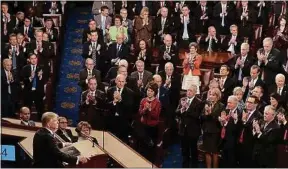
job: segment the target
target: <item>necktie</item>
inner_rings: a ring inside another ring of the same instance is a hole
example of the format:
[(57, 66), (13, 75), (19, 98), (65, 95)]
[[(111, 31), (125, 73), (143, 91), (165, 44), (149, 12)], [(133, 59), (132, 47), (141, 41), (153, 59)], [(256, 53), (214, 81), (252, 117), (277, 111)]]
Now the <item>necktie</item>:
[(279, 86), (277, 94), (278, 93), (280, 96), (281, 94), (281, 86), (280, 88)]
[(202, 17), (205, 13), (205, 8), (206, 7), (202, 6)]
[(288, 129), (286, 129), (284, 135), (284, 141), (287, 140), (288, 140)]
[(26, 35), (28, 35), (28, 27), (26, 27)]
[(15, 47), (12, 47), (12, 65), (13, 69), (16, 69), (17, 68), (16, 59), (16, 52)]
[[(238, 78), (239, 81), (242, 81), (242, 69), (243, 68), (239, 67), (239, 71)], [(241, 60), (243, 61), (244, 60), (242, 56)]]
[(119, 88), (117, 88), (117, 90), (120, 94), (121, 96), (121, 89)]
[(143, 78), (143, 73), (139, 73), (139, 80), (142, 80)]
[[(8, 88), (8, 93), (11, 94), (11, 90), (10, 81), (9, 79)], [(9, 71), (7, 71), (6, 75), (7, 73), (7, 78), (6, 76), (7, 80), (8, 82), (8, 79), (11, 77), (9, 77), (11, 72)]]
[(71, 138), (69, 137), (66, 131), (63, 131), (64, 136), (71, 142), (72, 142)]
[(95, 42), (92, 42), (92, 57), (94, 64), (95, 66), (96, 64), (96, 46)]
[(244, 127), (241, 132), (241, 134), (239, 140), (240, 143), (243, 143), (244, 139)]
[[(162, 18), (161, 27), (162, 32), (164, 30), (165, 22), (165, 18)], [(162, 33), (163, 35), (163, 32)]]
[(116, 56), (118, 57), (121, 47), (122, 46), (118, 44), (117, 47), (117, 51)]
[(37, 82), (36, 81), (37, 73), (36, 75), (36, 69), (35, 65), (31, 66), (34, 68), (31, 70), (35, 72), (35, 73), (32, 83), (32, 88), (36, 89)]
[(88, 76), (91, 77), (92, 75), (92, 74), (91, 70), (88, 70)]
[(102, 26), (103, 35), (105, 35), (106, 34), (105, 29), (105, 27), (106, 17), (102, 16), (102, 23), (101, 28)]
[(212, 48), (212, 38), (210, 36), (209, 40), (208, 49), (207, 51), (212, 52), (213, 51)]
[(187, 23), (188, 25), (187, 20), (185, 16), (183, 16), (184, 27), (183, 36), (182, 34), (182, 39), (188, 39), (189, 38), (187, 25)]
[(4, 15), (5, 20), (4, 25), (4, 35), (7, 35), (8, 31), (7, 29), (8, 17), (7, 19), (6, 15)]
[(221, 139), (224, 139), (226, 134), (226, 127), (224, 125), (221, 130)]
[(167, 53), (171, 52), (170, 51), (170, 47), (167, 47), (166, 50)]

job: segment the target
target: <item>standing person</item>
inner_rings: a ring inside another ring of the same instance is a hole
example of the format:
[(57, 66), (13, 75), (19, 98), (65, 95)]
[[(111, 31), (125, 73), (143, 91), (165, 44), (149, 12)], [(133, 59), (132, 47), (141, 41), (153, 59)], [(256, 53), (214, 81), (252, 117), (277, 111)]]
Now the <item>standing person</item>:
[[(33, 166), (37, 168), (55, 168), (64, 167), (62, 163), (64, 162), (68, 163), (72, 165), (76, 165), (80, 163), (86, 163), (88, 160), (88, 158), (80, 156), (74, 156), (67, 154), (64, 153), (60, 151), (59, 147), (63, 147), (66, 143), (60, 144), (57, 143), (55, 137), (55, 132), (57, 131), (58, 127), (58, 115), (52, 112), (48, 112), (44, 113), (41, 119), (43, 127), (38, 130), (35, 134), (33, 140), (33, 156), (34, 162)], [(69, 142), (68, 145), (70, 144)]]
[(191, 42), (189, 46), (190, 52), (185, 54), (186, 56), (183, 62), (183, 71), (184, 75), (182, 84), (182, 88), (183, 90), (187, 90), (192, 84), (197, 86), (197, 94), (200, 94), (200, 77), (201, 73), (200, 70), (200, 66), (202, 62), (202, 57), (201, 55), (197, 53), (198, 48), (198, 44), (194, 42)]
[(217, 88), (213, 88), (209, 90), (209, 94), (207, 103), (205, 104), (204, 115), (202, 115), (203, 125), (202, 124), (203, 136), (203, 148), (206, 153), (205, 155), (207, 168), (211, 168), (213, 163), (213, 168), (217, 168), (219, 163), (219, 157), (218, 159), (219, 152), (218, 145), (219, 147), (220, 135), (220, 130), (221, 126), (218, 120), (218, 118), (221, 114), (221, 113), (224, 109), (224, 104), (220, 102), (221, 96), (221, 91)]
[(197, 92), (197, 86), (195, 85), (189, 85), (191, 86), (187, 89), (186, 96), (186, 97), (181, 98), (179, 105), (176, 111), (177, 114), (176, 114), (179, 127), (179, 134), (181, 137), (181, 143), (183, 160), (182, 167), (185, 168), (193, 167), (197, 168), (198, 166), (198, 153), (197, 144), (201, 129), (200, 124), (200, 119), (201, 109), (200, 111), (201, 100), (196, 97), (195, 96)]

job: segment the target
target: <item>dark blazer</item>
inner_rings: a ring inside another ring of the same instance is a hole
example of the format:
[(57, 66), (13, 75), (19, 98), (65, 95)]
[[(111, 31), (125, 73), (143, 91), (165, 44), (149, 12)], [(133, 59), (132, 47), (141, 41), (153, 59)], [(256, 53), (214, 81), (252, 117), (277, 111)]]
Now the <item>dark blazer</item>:
[[(153, 15), (158, 16), (162, 15), (161, 14), (157, 15), (158, 10), (162, 9), (161, 8), (161, 2), (159, 1), (152, 1), (152, 5), (153, 5), (152, 7)], [(170, 15), (174, 12), (172, 11), (173, 9), (173, 2), (171, 1), (164, 1), (164, 8), (165, 6), (168, 10), (168, 16), (172, 16)]]
[(233, 59), (233, 65), (232, 70), (234, 73), (234, 80), (237, 81), (238, 81), (239, 74), (240, 68), (242, 72), (241, 75), (241, 82), (245, 76), (246, 77), (250, 76), (250, 69), (255, 61), (253, 57), (254, 56), (249, 55), (249, 54), (247, 55), (245, 60), (244, 62), (244, 66), (242, 69), (239, 65), (237, 69), (235, 69), (235, 67), (238, 57), (241, 61), (241, 54), (239, 54), (238, 56), (237, 54), (237, 58), (236, 56), (234, 61)]
[(86, 103), (87, 94), (91, 91), (87, 90), (83, 92), (81, 96), (81, 110), (80, 119), (86, 121), (87, 121), (91, 124), (93, 129), (102, 130), (105, 128), (105, 117), (107, 113), (106, 105), (107, 99), (106, 95), (103, 91), (99, 90), (96, 90), (95, 93), (95, 98), (94, 96), (95, 102), (93, 103), (94, 102), (89, 102), (89, 104)]
[[(178, 42), (182, 41), (182, 37), (184, 30), (184, 20), (182, 24), (181, 22), (181, 18), (178, 14), (176, 17), (175, 15), (174, 22), (174, 32), (175, 32), (177, 37), (176, 38), (177, 42)], [(187, 25), (187, 29), (189, 38), (189, 42), (197, 40), (195, 38), (195, 31), (196, 29), (195, 24), (195, 20), (190, 14), (189, 19), (189, 23)]]
[[(24, 126), (28, 125), (26, 126), (31, 126), (35, 127), (36, 125), (34, 121), (30, 120), (28, 120), (25, 124), (23, 120), (21, 120), (20, 123), (22, 125), (26, 125)], [(27, 123), (29, 124), (26, 124)]]
[[(35, 77), (36, 75), (36, 91), (40, 94), (44, 95), (44, 85), (47, 83), (48, 79), (48, 73), (46, 72), (45, 71), (44, 67), (40, 65), (37, 65), (36, 68)], [(30, 92), (32, 91), (32, 87), (33, 81), (31, 82), (29, 79), (29, 78), (31, 75), (31, 65), (29, 64), (25, 66), (24, 67), (22, 71), (22, 75), (24, 84), (24, 88), (23, 90), (25, 95), (29, 95), (29, 91)], [(43, 72), (42, 77), (41, 81), (38, 76), (38, 72), (42, 70)]]
[[(239, 54), (240, 52), (240, 48), (242, 43), (244, 39), (238, 34), (236, 37), (236, 41), (237, 43), (238, 44), (234, 45), (234, 50), (236, 54)], [(222, 47), (223, 51), (227, 51), (229, 48), (230, 47), (229, 42), (231, 40), (232, 36), (232, 34), (230, 34), (226, 36), (222, 43)]]
[(140, 50), (136, 52), (135, 51), (135, 55), (134, 58), (137, 59), (132, 61), (135, 62), (135, 68), (136, 66), (136, 61), (140, 59), (141, 60), (144, 62), (145, 68), (145, 69), (149, 70), (151, 69), (151, 65), (153, 56), (152, 51), (149, 49), (147, 49), (145, 55), (146, 56), (139, 56), (140, 52), (141, 52)]
[[(214, 106), (212, 109), (212, 113), (208, 115), (204, 115), (206, 114), (203, 112), (202, 117), (202, 129), (204, 133), (219, 133), (221, 128), (220, 124), (218, 120), (218, 118), (221, 114), (221, 113), (224, 109), (224, 104), (222, 104), (219, 100)], [(205, 111), (204, 109), (203, 111)]]
[(116, 78), (118, 69), (118, 66), (113, 66), (115, 67), (111, 67), (108, 71), (104, 79), (104, 81), (110, 83), (111, 80), (115, 78)]
[[(264, 90), (266, 86), (262, 79), (259, 77), (258, 78), (253, 88), (256, 86), (261, 86)], [(246, 100), (249, 93), (250, 91), (251, 93), (252, 89), (249, 89), (249, 84), (252, 83), (251, 80), (250, 80), (246, 88), (243, 96), (243, 100)]]
[[(26, 65), (27, 62), (25, 57), (25, 53), (23, 51), (23, 47), (21, 46), (19, 46), (19, 51), (18, 56), (16, 51), (15, 55), (16, 59), (17, 73), (21, 72), (22, 69), (24, 65)], [(12, 61), (12, 58), (13, 60), (12, 55), (11, 56), (9, 50), (12, 50), (12, 46), (10, 44), (8, 45), (2, 50), (1, 55), (2, 53), (1, 61), (2, 61), (7, 58), (9, 59), (9, 55), (10, 56)]]
[[(31, 24), (29, 27), (28, 33), (28, 37), (32, 40), (35, 39), (34, 34), (34, 28)], [(24, 34), (22, 35), (26, 34), (24, 25), (22, 26), (15, 32), (19, 33)]]
[(10, 15), (10, 22), (7, 23), (7, 33), (8, 34), (4, 35), (4, 24), (3, 19), (3, 15), (1, 12), (1, 29), (2, 27), (1, 32), (1, 41), (5, 43), (5, 42), (9, 42), (9, 35), (14, 32), (15, 24), (16, 26), (16, 17), (11, 14)]
[[(87, 69), (82, 69), (79, 74), (80, 82), (79, 80), (78, 85), (82, 88), (82, 92), (83, 91), (87, 90), (87, 85), (86, 81), (88, 74), (88, 73)], [(97, 88), (103, 91), (104, 87), (101, 80), (101, 72), (99, 70), (95, 69), (93, 69), (92, 72), (92, 76), (96, 76), (95, 77), (97, 81)]]
[(200, 120), (201, 110), (200, 108), (201, 104), (201, 100), (196, 97), (194, 97), (188, 109), (182, 113), (181, 112), (181, 103), (179, 103), (178, 107), (176, 110), (176, 115), (179, 120), (179, 135), (183, 136), (185, 134), (185, 130), (187, 132), (188, 136), (197, 140), (201, 133)]
[[(46, 1), (43, 6), (43, 13), (46, 14), (52, 14), (50, 10), (52, 6), (52, 2), (48, 1)], [(57, 8), (56, 13), (57, 14), (62, 14), (62, 7), (60, 2), (59, 1), (55, 1), (56, 3)]]
[[(58, 38), (59, 34), (58, 29), (57, 29), (53, 27), (52, 27), (50, 31), (52, 31), (51, 35), (49, 34), (48, 33), (49, 37), (50, 42), (54, 42), (58, 40)], [(48, 34), (47, 30), (44, 26), (41, 30), (44, 32), (47, 32)]]
[(33, 140), (33, 158), (34, 162), (33, 167), (40, 168), (53, 168), (64, 167), (62, 163), (62, 162), (66, 162), (72, 165), (75, 165), (77, 161), (77, 157), (66, 154), (60, 151), (59, 146), (58, 148), (56, 140), (53, 136), (46, 128), (40, 128), (35, 134)]
[[(149, 8), (150, 9), (149, 11), (150, 15), (155, 16), (155, 15), (157, 12), (156, 10), (156, 12), (152, 10), (153, 8), (153, 3), (154, 2), (145, 0), (145, 6)], [(140, 13), (143, 7), (142, 5), (142, 1), (136, 1), (135, 4), (135, 15), (140, 15)]]
[[(38, 58), (38, 64), (45, 65), (47, 66), (49, 62), (49, 61), (54, 55), (55, 54), (53, 48), (52, 50), (52, 46), (50, 46), (48, 42), (44, 41), (42, 41), (42, 45), (43, 51), (37, 54)], [(28, 42), (27, 51), (29, 53), (34, 53), (34, 50), (37, 49), (37, 45), (35, 40), (34, 40), (29, 43)]]
[[(154, 28), (155, 39), (155, 43), (158, 44), (163, 44), (163, 39), (161, 38), (162, 34), (165, 34), (170, 34), (174, 31), (173, 28), (174, 30), (173, 23), (173, 18), (167, 17), (165, 21), (163, 32), (159, 36), (158, 32), (162, 30), (162, 19), (161, 15), (157, 17), (154, 21), (153, 30)], [(167, 3), (166, 1), (165, 3)]]
[[(221, 45), (221, 40), (220, 36), (216, 35), (217, 42), (215, 39), (212, 39), (212, 43), (211, 47), (213, 52), (216, 52), (220, 49)], [(207, 36), (202, 36), (200, 39), (200, 46), (201, 50), (206, 51), (208, 50), (209, 44), (209, 37), (207, 41), (206, 40)]]
[(59, 128), (56, 132), (57, 135), (61, 137), (64, 141), (68, 142), (72, 142), (73, 143), (78, 141), (78, 137), (77, 136), (73, 136), (72, 131), (69, 129), (65, 129), (65, 131), (67, 134), (69, 138), (68, 138), (64, 135), (64, 131), (60, 129)]
[[(144, 88), (152, 78), (152, 73), (146, 70), (144, 70), (143, 75), (143, 79), (142, 80)], [(139, 73), (136, 71), (135, 71), (131, 73), (131, 77), (134, 78), (138, 80), (139, 78)]]
[[(103, 43), (104, 43), (103, 31), (101, 29), (97, 28), (94, 30), (97, 31), (98, 37), (98, 42), (102, 44)], [(84, 29), (82, 37), (82, 43), (83, 45), (86, 41), (87, 43), (88, 34), (92, 33), (90, 32), (92, 31), (88, 28), (89, 29)]]
[[(283, 107), (286, 107), (288, 100), (287, 102), (288, 98), (288, 85), (286, 84), (284, 84), (284, 86), (281, 92), (281, 99), (280, 101), (282, 105), (283, 103)], [(277, 85), (271, 85), (268, 90), (269, 96), (271, 95), (269, 94), (275, 93), (279, 92), (278, 91)], [(286, 106), (285, 104), (286, 102)]]
[(264, 126), (261, 126), (261, 130), (262, 134), (261, 136), (258, 136), (258, 134), (255, 134), (254, 139), (255, 137), (254, 155), (254, 159), (255, 158), (260, 168), (261, 167), (274, 167), (276, 166), (277, 156), (277, 147), (280, 129), (279, 126), (275, 120), (271, 122), (270, 122), (264, 130)]
[(165, 57), (163, 57), (166, 50), (166, 44), (165, 46), (164, 44), (159, 47), (159, 62), (160, 66), (159, 64), (159, 69), (158, 69), (159, 71), (164, 70), (165, 65), (168, 61), (169, 62), (173, 63), (174, 67), (180, 63), (179, 56), (178, 58), (179, 50), (175, 45), (171, 45), (170, 48), (170, 52), (168, 53), (171, 57), (171, 59), (170, 60), (166, 59), (163, 58)]
[[(8, 90), (9, 84), (7, 82), (7, 77), (4, 68), (1, 68), (1, 101), (4, 102), (6, 100), (8, 100), (8, 94), (9, 96)], [(14, 81), (11, 84), (10, 82), (11, 96), (11, 100), (16, 101), (18, 98), (18, 93), (20, 90), (19, 78), (18, 77), (16, 73), (12, 69), (11, 72), (13, 76)]]
[(235, 84), (234, 80), (230, 77), (227, 77), (227, 78), (223, 86), (223, 89), (221, 90), (222, 94), (222, 99), (221, 97), (222, 103), (227, 103), (227, 100), (229, 96), (233, 94), (233, 91)]
[(267, 86), (272, 85), (270, 84), (275, 84), (275, 78), (278, 73), (282, 71), (281, 66), (282, 66), (280, 60), (279, 56), (280, 52), (278, 49), (272, 48), (268, 56), (268, 63), (266, 65), (263, 63), (262, 62), (260, 66), (257, 62), (257, 65), (259, 65), (264, 73), (264, 81)]
[(114, 43), (112, 44), (108, 47), (107, 54), (107, 59), (109, 59), (109, 60), (118, 58), (123, 59), (127, 59), (129, 56), (129, 50), (130, 50), (128, 46), (129, 45), (123, 44), (121, 44), (121, 47), (119, 52), (118, 53), (117, 55), (117, 43)]
[[(225, 29), (229, 28), (229, 27), (233, 22), (235, 18), (235, 10), (234, 10), (235, 8), (233, 4), (227, 2), (226, 9), (227, 7), (227, 14), (224, 19), (224, 21)], [(222, 18), (221, 16), (220, 18), (220, 13), (222, 13), (222, 9), (221, 2), (219, 2), (214, 6), (213, 11), (213, 16), (215, 21), (214, 25), (218, 28), (223, 27), (221, 26)]]
[(205, 8), (205, 13), (208, 18), (209, 19), (203, 20), (201, 20), (201, 17), (203, 14), (201, 5), (200, 4), (198, 5), (197, 6), (194, 11), (194, 16), (196, 20), (196, 25), (197, 25), (196, 29), (197, 33), (200, 33), (207, 34), (208, 30), (208, 28), (210, 25), (212, 21), (211, 22), (213, 15), (213, 8), (209, 6), (208, 7), (208, 3)]
[(243, 11), (243, 7), (239, 8), (236, 9), (236, 13), (239, 27), (239, 32), (241, 36), (245, 37), (249, 37), (250, 42), (252, 40), (254, 39), (250, 38), (254, 35), (253, 28), (253, 23), (254, 25), (257, 19), (258, 12), (256, 13), (253, 8), (252, 6), (248, 5), (247, 11), (248, 13), (248, 19), (244, 18), (241, 21), (241, 16)]

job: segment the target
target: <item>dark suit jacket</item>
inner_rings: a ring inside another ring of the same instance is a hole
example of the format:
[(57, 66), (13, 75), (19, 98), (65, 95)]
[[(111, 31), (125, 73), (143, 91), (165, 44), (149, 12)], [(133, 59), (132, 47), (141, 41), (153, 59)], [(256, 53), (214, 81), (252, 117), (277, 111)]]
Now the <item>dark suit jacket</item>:
[[(213, 52), (217, 52), (220, 49), (221, 45), (221, 39), (217, 34), (216, 37), (217, 41), (214, 39), (212, 39), (212, 43), (211, 47)], [(206, 51), (208, 50), (209, 44), (209, 37), (207, 41), (206, 40), (207, 36), (202, 36), (200, 40), (200, 46), (201, 50)]]
[[(184, 30), (184, 20), (182, 24), (181, 22), (181, 19), (179, 15), (177, 15), (176, 17), (175, 15), (174, 22), (174, 30), (176, 34), (177, 38), (176, 37), (177, 42), (178, 42), (182, 41), (182, 37)], [(193, 41), (192, 42), (196, 40), (195, 37), (195, 31), (196, 29), (195, 24), (195, 20), (190, 14), (189, 19), (189, 23), (187, 25), (187, 29), (189, 38), (189, 42)]]
[[(159, 36), (158, 34), (160, 30), (161, 32), (162, 28), (162, 19), (161, 15), (157, 17), (154, 21), (153, 30), (154, 28), (155, 39), (157, 43), (157, 44), (161, 44), (164, 42), (160, 41), (163, 39), (161, 39), (162, 34), (165, 34), (170, 34), (174, 31), (173, 22), (173, 18), (167, 17), (165, 22), (163, 32)], [(167, 3), (166, 1), (165, 3)]]
[(104, 81), (110, 83), (111, 80), (115, 78), (116, 78), (118, 69), (118, 66), (113, 66), (115, 67), (111, 67), (108, 71), (105, 77)]
[(62, 162), (66, 162), (72, 165), (76, 165), (77, 157), (73, 156), (71, 156), (60, 151), (60, 150), (57, 145), (57, 143), (55, 139), (51, 133), (45, 128), (40, 128), (35, 134), (33, 140), (33, 158), (34, 162), (33, 166), (35, 167), (42, 168), (53, 168), (64, 167), (62, 163)]
[[(8, 90), (9, 84), (7, 82), (7, 77), (4, 68), (1, 68), (1, 100), (4, 104), (4, 101), (7, 101), (9, 93), (8, 94)], [(13, 76), (14, 81), (11, 84), (10, 82), (11, 96), (11, 100), (16, 101), (18, 98), (18, 93), (20, 89), (19, 79), (16, 73), (12, 70), (11, 72)]]
[[(98, 36), (98, 43), (102, 43), (100, 44), (104, 43), (103, 31), (101, 29), (97, 28), (96, 29)], [(92, 33), (90, 32), (92, 31), (88, 28), (89, 29), (84, 29), (82, 37), (82, 43), (85, 44), (83, 43), (87, 42), (88, 34)]]
[(248, 13), (248, 19), (244, 18), (241, 21), (241, 16), (243, 11), (243, 7), (239, 8), (236, 9), (236, 13), (239, 27), (239, 32), (241, 36), (245, 37), (249, 37), (250, 42), (253, 39), (250, 37), (254, 35), (253, 28), (253, 24), (255, 24), (257, 18), (258, 12), (255, 12), (252, 6), (248, 5), (247, 11)]
[(1, 41), (4, 42), (4, 43), (9, 41), (9, 35), (14, 32), (14, 30), (16, 23), (16, 17), (11, 14), (10, 15), (10, 22), (7, 23), (7, 33), (8, 34), (4, 35), (4, 24), (3, 19), (3, 15), (1, 12), (1, 29), (2, 27), (1, 32)]
[(63, 130), (59, 129), (56, 131), (56, 134), (60, 136), (64, 141), (69, 142), (73, 142), (71, 143), (77, 142), (78, 138), (77, 136), (73, 136), (72, 131), (69, 129), (65, 129), (66, 132), (69, 137), (68, 139), (64, 134)]
[(207, 34), (209, 25), (212, 23), (213, 9), (212, 7), (208, 6), (208, 4), (206, 5), (205, 12), (207, 17), (208, 15), (208, 19), (206, 20), (201, 20), (201, 16), (203, 15), (201, 5), (199, 5), (201, 4), (197, 5), (194, 11), (194, 16), (196, 20), (196, 26), (197, 24), (196, 29), (197, 33), (200, 33)]
[[(26, 65), (27, 62), (25, 57), (25, 53), (23, 51), (23, 47), (19, 46), (19, 52), (18, 56), (16, 52), (15, 55), (16, 59), (17, 73), (19, 73), (22, 69), (25, 64)], [(7, 58), (9, 58), (10, 55), (9, 50), (12, 50), (12, 46), (11, 45), (7, 45), (2, 51), (1, 53), (2, 55), (1, 59), (2, 61)], [(12, 56), (11, 54), (11, 59), (13, 59)]]
[[(242, 43), (244, 39), (238, 34), (236, 37), (236, 41), (237, 43), (238, 44), (234, 45), (234, 50), (236, 54), (240, 54), (240, 48)], [(232, 35), (230, 34), (226, 36), (222, 43), (222, 47), (223, 51), (227, 51), (229, 48), (230, 47), (229, 43), (230, 39), (231, 41)]]
[(134, 59), (133, 62), (135, 62), (135, 68), (136, 66), (136, 61), (140, 58), (141, 61), (142, 59), (143, 63), (144, 61), (145, 69), (149, 70), (151, 69), (151, 65), (153, 56), (152, 51), (149, 49), (147, 49), (145, 54), (145, 58), (144, 55), (142, 58), (142, 56), (140, 57), (139, 54), (141, 52), (140, 50), (136, 52), (135, 53)]
[[(142, 80), (144, 88), (152, 78), (152, 73), (146, 70), (144, 70), (143, 75), (143, 79)], [(131, 73), (131, 77), (138, 80), (139, 78), (139, 73), (136, 71), (135, 71)]]
[(119, 117), (123, 119), (123, 120), (127, 120), (131, 119), (132, 112), (131, 111), (133, 108), (134, 101), (133, 98), (133, 91), (127, 87), (124, 87), (122, 92), (121, 95), (122, 100), (121, 101), (116, 103), (116, 105), (113, 104), (114, 96), (113, 98), (114, 92), (118, 89), (116, 89), (117, 87), (115, 86), (108, 88), (107, 95), (110, 107), (112, 117), (115, 116), (116, 111), (119, 115)]
[[(31, 40), (31, 42), (34, 38), (35, 40), (34, 33), (34, 29), (32, 25), (30, 25), (28, 32), (28, 36)], [(18, 33), (22, 33), (23, 35), (27, 33), (25, 31), (24, 27), (25, 29), (24, 25), (20, 27), (16, 32)]]
[[(34, 121), (30, 120), (25, 123), (24, 124), (23, 120), (21, 120), (20, 124), (23, 125), (27, 126), (25, 125), (30, 126), (31, 126), (35, 127), (36, 125)], [(28, 124), (29, 125), (26, 124), (27, 122)]]
[[(145, 6), (149, 8), (149, 11), (150, 15), (155, 16), (155, 14), (158, 12), (153, 11), (153, 3), (150, 1), (145, 0)], [(142, 5), (142, 1), (136, 1), (135, 4), (135, 15), (140, 15), (140, 13), (143, 7)]]
[(280, 51), (278, 49), (272, 48), (268, 56), (268, 63), (266, 65), (263, 63), (260, 64), (262, 65), (259, 65), (264, 73), (264, 81), (267, 86), (272, 85), (270, 84), (275, 84), (275, 78), (278, 73), (282, 71), (281, 66), (282, 66), (280, 61), (281, 59), (279, 57)]
[(105, 117), (107, 113), (106, 113), (107, 108), (106, 104), (107, 100), (106, 94), (102, 91), (100, 90), (96, 90), (94, 100), (95, 98), (95, 103), (91, 102), (90, 101), (88, 105), (86, 102), (87, 95), (89, 92), (89, 90), (87, 90), (83, 92), (81, 96), (81, 104), (80, 119), (86, 121), (87, 121), (91, 124), (93, 129), (102, 130), (105, 128)]
[(233, 61), (233, 68), (231, 65), (232, 69), (233, 73), (234, 71), (234, 80), (237, 81), (238, 81), (238, 79), (240, 68), (242, 72), (241, 75), (241, 76), (242, 81), (244, 77), (246, 77), (250, 76), (250, 69), (253, 64), (254, 63), (255, 63), (253, 56), (249, 55), (249, 54), (247, 55), (245, 60), (244, 62), (244, 66), (242, 69), (239, 65), (237, 69), (235, 69), (235, 67), (238, 57), (241, 61), (241, 54), (240, 54), (238, 55), (237, 56)]
[[(46, 1), (43, 6), (43, 13), (46, 14), (51, 14), (51, 11), (50, 11), (52, 4), (52, 2)], [(58, 1), (56, 1), (56, 5), (58, 10), (56, 10), (56, 14), (62, 14), (62, 7), (60, 2)]]
[[(78, 83), (79, 86), (81, 86), (82, 90), (83, 91), (87, 90), (87, 86), (86, 81), (88, 74), (88, 73), (87, 69), (82, 69), (79, 74), (80, 81)], [(97, 88), (103, 91), (104, 87), (101, 80), (101, 72), (99, 70), (95, 69), (93, 69), (92, 72), (92, 76), (96, 76), (95, 77), (97, 81)]]
[(194, 97), (188, 109), (182, 113), (181, 112), (181, 104), (180, 102), (176, 111), (176, 115), (179, 119), (179, 135), (183, 136), (184, 134), (185, 136), (185, 131), (187, 132), (188, 136), (197, 140), (201, 133), (200, 121), (201, 109), (200, 110), (201, 100), (196, 97)]
[[(229, 27), (233, 22), (235, 18), (235, 12), (234, 8), (235, 9), (234, 5), (233, 5), (229, 3), (228, 2), (226, 6), (227, 8), (227, 14), (224, 19), (224, 22), (225, 28), (229, 28)], [(220, 27), (221, 26), (222, 18), (220, 17), (220, 13), (222, 13), (222, 9), (221, 2), (219, 2), (214, 6), (213, 11), (213, 16), (215, 21), (214, 25), (217, 27)]]
[[(44, 95), (44, 85), (47, 83), (48, 79), (48, 73), (46, 72), (45, 71), (44, 67), (40, 65), (37, 65), (36, 68), (35, 77), (36, 75), (36, 91), (40, 94)], [(28, 96), (32, 89), (33, 79), (31, 82), (29, 78), (31, 75), (31, 65), (29, 64), (25, 66), (24, 67), (22, 71), (22, 75), (24, 84), (24, 90), (23, 88), (24, 94)], [(42, 77), (41, 81), (38, 76), (38, 72), (42, 70), (43, 72)]]
[(179, 54), (179, 50), (175, 45), (171, 45), (170, 48), (170, 52), (168, 53), (171, 57), (171, 59), (169, 60), (164, 59), (164, 57), (163, 57), (166, 50), (166, 45), (161, 45), (159, 48), (159, 65), (160, 63), (159, 67), (159, 71), (164, 70), (165, 65), (168, 61), (169, 62), (173, 63), (174, 67), (180, 63), (178, 55)]
[[(54, 42), (58, 40), (58, 36), (59, 34), (58, 29), (57, 29), (53, 27), (52, 27), (50, 31), (52, 31), (52, 35), (48, 34), (49, 36), (49, 38), (50, 42)], [(44, 26), (41, 30), (44, 32), (48, 31), (47, 30)]]
[[(253, 88), (256, 86), (261, 86), (264, 90), (266, 86), (262, 79), (258, 77), (258, 78)], [(249, 93), (250, 91), (251, 93), (252, 89), (249, 89), (249, 84), (248, 84), (246, 88), (243, 96), (243, 100), (246, 100)], [(249, 83), (251, 83), (252, 83), (250, 79)]]
[[(284, 83), (284, 86), (281, 92), (281, 98), (280, 103), (283, 104), (283, 107), (286, 107), (288, 100), (287, 102), (288, 98), (288, 87), (287, 83), (286, 86)], [(277, 85), (271, 85), (268, 90), (269, 95), (273, 93), (277, 93), (278, 90)], [(286, 106), (285, 104), (286, 102)]]
[(261, 167), (274, 167), (276, 166), (277, 154), (277, 148), (279, 135), (280, 133), (279, 126), (276, 121), (273, 121), (269, 123), (265, 129), (264, 130), (264, 126), (262, 127), (261, 128), (262, 135), (260, 136), (257, 135), (259, 134), (255, 134), (254, 139), (255, 137), (254, 156), (254, 157), (260, 166)]
[[(37, 54), (38, 58), (38, 64), (45, 65), (47, 66), (49, 62), (49, 61), (54, 55), (55, 54), (53, 48), (52, 50), (52, 46), (50, 46), (48, 42), (44, 41), (42, 41), (42, 45), (43, 51)], [(38, 48), (37, 47), (36, 41), (30, 41), (32, 42), (28, 43), (27, 50), (28, 53), (34, 53), (34, 50)]]
[(227, 103), (227, 100), (229, 96), (233, 94), (233, 90), (235, 86), (235, 82), (234, 81), (231, 77), (227, 77), (226, 81), (225, 82), (222, 91), (221, 89), (222, 95), (222, 99), (221, 97), (222, 103)]
[(119, 52), (118, 53), (117, 55), (117, 43), (115, 43), (111, 44), (108, 48), (107, 55), (107, 59), (111, 59), (109, 60), (113, 59), (117, 58), (117, 57), (121, 59), (127, 59), (129, 56), (129, 50), (130, 50), (128, 46), (125, 44), (121, 44), (121, 47)]

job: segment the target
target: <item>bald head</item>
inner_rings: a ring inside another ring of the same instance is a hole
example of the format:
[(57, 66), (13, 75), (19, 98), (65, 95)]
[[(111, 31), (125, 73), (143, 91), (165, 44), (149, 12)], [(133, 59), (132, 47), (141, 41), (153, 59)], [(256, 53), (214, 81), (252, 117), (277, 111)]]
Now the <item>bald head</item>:
[(170, 34), (166, 34), (164, 37), (164, 43), (165, 45), (170, 47), (172, 44), (172, 36)]
[(160, 75), (157, 74), (153, 76), (153, 80), (155, 84), (156, 83), (158, 86), (160, 88), (162, 84), (162, 79)]
[(119, 88), (124, 88), (124, 87), (126, 83), (126, 76), (122, 75), (124, 74), (119, 74), (116, 76), (115, 83), (116, 81), (116, 86)]

